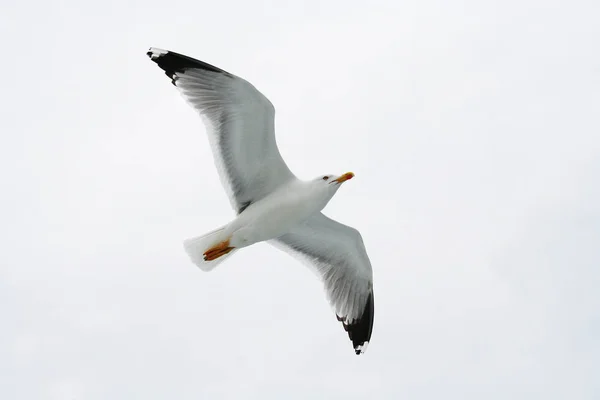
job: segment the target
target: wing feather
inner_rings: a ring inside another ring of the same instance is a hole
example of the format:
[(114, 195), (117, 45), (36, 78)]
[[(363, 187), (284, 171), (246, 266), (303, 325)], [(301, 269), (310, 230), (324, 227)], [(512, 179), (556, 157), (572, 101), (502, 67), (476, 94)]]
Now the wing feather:
[(274, 108), (271, 102), (252, 85), (245, 80), (209, 64), (174, 52), (153, 48), (146, 53), (166, 74), (188, 102), (202, 117), (206, 126), (216, 166), (222, 183), (236, 212), (241, 213), (249, 205), (263, 198), (284, 183), (296, 178), (282, 158), (276, 143), (274, 132)]
[(269, 242), (276, 247), (293, 255), (301, 260), (317, 273), (324, 283), (325, 291), (338, 319), (343, 323), (344, 327), (353, 343), (356, 354), (360, 354), (365, 351), (372, 333), (374, 317), (374, 303), (372, 277), (372, 268), (360, 233), (354, 228), (346, 226), (319, 213), (293, 229), (288, 233)]

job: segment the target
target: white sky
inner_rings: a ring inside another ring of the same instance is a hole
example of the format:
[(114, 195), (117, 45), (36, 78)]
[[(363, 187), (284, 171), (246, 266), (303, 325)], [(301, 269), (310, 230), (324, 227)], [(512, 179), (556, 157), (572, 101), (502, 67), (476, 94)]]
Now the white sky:
[[(0, 158), (2, 166), (0, 285), (0, 391), (3, 399), (357, 399), (596, 399), (600, 394), (600, 294), (600, 4), (596, 1), (389, 1), (385, 2), (187, 1), (20, 2), (9, 0), (0, 5), (1, 74)], [(373, 338), (366, 355), (358, 357), (327, 303), (320, 282), (296, 260), (264, 243), (241, 251), (212, 273), (203, 273), (188, 261), (181, 240), (221, 226), (233, 216), (214, 168), (202, 122), (145, 53), (150, 46), (162, 47), (204, 60), (249, 80), (275, 103), (279, 147), (292, 170), (302, 178), (351, 170), (356, 173), (324, 212), (361, 230), (374, 267), (376, 308)]]

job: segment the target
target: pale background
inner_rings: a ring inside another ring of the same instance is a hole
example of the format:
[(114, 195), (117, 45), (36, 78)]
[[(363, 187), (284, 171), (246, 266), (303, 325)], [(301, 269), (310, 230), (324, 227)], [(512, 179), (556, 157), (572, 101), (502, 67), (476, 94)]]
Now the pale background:
[[(0, 7), (1, 136), (0, 383), (1, 399), (548, 399), (598, 399), (600, 394), (600, 14), (599, 1), (269, 1), (95, 1), (4, 1)], [(356, 173), (325, 210), (328, 215), (361, 230), (374, 267), (375, 326), (368, 352), (358, 358), (328, 305), (318, 279), (294, 259), (264, 243), (243, 250), (212, 274), (203, 273), (188, 261), (180, 242), (220, 226), (233, 216), (214, 168), (202, 122), (145, 53), (150, 46), (162, 47), (206, 61), (249, 80), (275, 103), (279, 146), (291, 169), (302, 178), (351, 170)]]

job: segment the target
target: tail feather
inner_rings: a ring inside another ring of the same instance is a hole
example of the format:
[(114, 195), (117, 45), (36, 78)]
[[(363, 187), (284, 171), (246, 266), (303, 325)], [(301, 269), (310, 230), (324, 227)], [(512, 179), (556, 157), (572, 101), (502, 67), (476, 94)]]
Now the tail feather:
[(185, 250), (192, 262), (202, 270), (205, 271), (210, 271), (229, 257), (236, 251), (236, 249), (211, 261), (204, 261), (204, 253), (210, 248), (226, 239), (224, 236), (224, 232), (225, 226), (204, 235), (187, 239), (183, 242)]

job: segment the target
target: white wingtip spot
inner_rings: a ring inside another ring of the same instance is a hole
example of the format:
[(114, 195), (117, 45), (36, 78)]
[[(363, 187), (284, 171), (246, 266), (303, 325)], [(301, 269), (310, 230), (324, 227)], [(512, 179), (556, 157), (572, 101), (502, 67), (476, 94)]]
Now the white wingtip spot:
[(366, 352), (369, 342), (367, 341), (361, 345), (357, 346), (355, 350), (358, 353), (356, 354), (361, 354)]
[(148, 55), (149, 53), (151, 59), (156, 59), (168, 53), (168, 52), (169, 51), (158, 48), (151, 47), (148, 52)]

